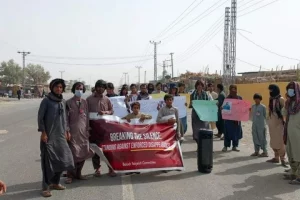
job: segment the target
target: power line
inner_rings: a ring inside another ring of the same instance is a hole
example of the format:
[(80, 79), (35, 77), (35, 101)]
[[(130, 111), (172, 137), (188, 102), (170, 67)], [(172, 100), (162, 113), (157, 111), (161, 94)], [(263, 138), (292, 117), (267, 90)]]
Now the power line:
[(220, 26), (218, 31), (217, 29), (214, 34), (210, 35), (211, 37), (205, 42), (207, 43), (203, 43), (203, 45), (199, 47), (196, 51), (193, 52), (195, 53), (193, 53), (185, 58), (185, 59), (182, 60), (178, 63), (181, 63), (188, 59), (188, 58), (193, 56), (195, 54), (200, 50), (214, 38), (222, 29), (222, 26)]
[(99, 60), (104, 59), (102, 60), (108, 59), (112, 59), (110, 60), (116, 59), (114, 60), (121, 59), (126, 59), (135, 58), (150, 57), (154, 55), (135, 56), (131, 56), (119, 57), (75, 57), (59, 56), (53, 56), (37, 55), (30, 55), (30, 57), (36, 57), (45, 58), (60, 59), (64, 59), (69, 60), (67, 59), (82, 60)]
[(262, 0), (257, 2), (256, 2), (253, 4), (243, 9), (239, 10), (239, 12), (243, 12), (244, 10), (248, 10), (247, 9), (252, 7), (265, 1), (266, 0)]
[(245, 4), (240, 5), (241, 2), (239, 2), (239, 4), (238, 9), (245, 6), (246, 5), (256, 0), (250, 0), (250, 1), (243, 3)]
[(260, 7), (258, 7), (258, 8), (248, 12), (244, 14), (238, 16), (238, 17), (242, 17), (246, 15), (251, 14), (251, 13), (263, 8), (272, 4), (280, 0), (276, 0), (274, 1), (273, 1)]
[(238, 31), (239, 34), (245, 39), (254, 45), (270, 53), (278, 56), (284, 58), (292, 60), (296, 60), (296, 61), (300, 62), (300, 59), (290, 57), (279, 54), (268, 49), (264, 47), (263, 47), (260, 45), (251, 40)]
[(117, 65), (132, 63), (135, 63), (147, 60), (152, 60), (152, 58), (148, 58), (150, 59), (139, 60), (133, 61), (124, 62), (116, 63), (109, 63), (93, 64), (89, 64), (73, 63), (65, 63), (57, 62), (53, 62), (38, 60), (29, 60), (27, 61), (42, 63), (56, 64), (63, 65), (73, 65), (90, 66), (100, 66)]
[[(220, 7), (224, 5), (229, 0), (225, 0), (222, 4), (221, 3), (218, 7), (217, 5), (222, 1), (219, 1), (215, 3), (210, 7), (203, 12), (195, 18), (185, 25), (176, 31), (172, 33), (161, 40), (164, 40), (174, 35), (177, 36), (189, 29), (189, 28), (193, 26), (200, 21), (209, 15)], [(209, 11), (210, 9), (211, 11), (205, 15), (204, 14)], [(211, 9), (216, 6), (217, 7), (212, 10)], [(202, 16), (204, 17), (201, 17)]]
[(222, 24), (219, 24), (223, 22), (222, 17), (223, 19), (223, 15), (206, 31), (206, 32), (200, 36), (198, 40), (195, 42), (181, 54), (180, 53), (179, 57), (183, 56), (183, 55), (188, 53), (188, 52), (193, 50), (193, 49), (197, 48), (197, 45), (201, 44), (206, 36), (212, 35), (210, 33), (210, 32), (214, 32), (213, 30), (217, 27), (221, 25)]
[(204, 0), (201, 1), (187, 13), (178, 21), (177, 21), (192, 5), (198, 0), (193, 1), (195, 2), (191, 2), (193, 3), (189, 5), (188, 8), (187, 8), (182, 12), (184, 13), (181, 13), (179, 17), (178, 17), (163, 31), (159, 34), (156, 38), (160, 37), (164, 35), (163, 33), (167, 33), (170, 30), (180, 22), (189, 14), (199, 6)]
[[(251, 66), (258, 67), (256, 68), (261, 68), (261, 66), (256, 65), (246, 61), (242, 60), (238, 58), (235, 58), (239, 61), (242, 62)], [(218, 50), (223, 54), (223, 51), (219, 48), (221, 47), (219, 47), (216, 45), (215, 45)], [(261, 69), (269, 70), (270, 69), (264, 68)]]

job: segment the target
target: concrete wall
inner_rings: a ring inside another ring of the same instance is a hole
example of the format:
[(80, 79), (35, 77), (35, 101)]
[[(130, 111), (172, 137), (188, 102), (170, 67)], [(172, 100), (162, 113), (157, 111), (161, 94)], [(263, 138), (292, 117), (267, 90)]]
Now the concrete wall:
[(285, 97), (286, 89), (288, 82), (278, 82), (274, 83), (262, 83), (244, 84), (237, 84), (238, 92), (239, 95), (245, 100), (247, 100), (253, 102), (253, 96), (255, 93), (259, 93), (262, 95), (263, 99), (262, 103), (267, 106), (268, 106), (269, 100), (269, 93), (268, 86), (271, 84), (275, 84), (279, 86), (281, 93), (282, 96)]

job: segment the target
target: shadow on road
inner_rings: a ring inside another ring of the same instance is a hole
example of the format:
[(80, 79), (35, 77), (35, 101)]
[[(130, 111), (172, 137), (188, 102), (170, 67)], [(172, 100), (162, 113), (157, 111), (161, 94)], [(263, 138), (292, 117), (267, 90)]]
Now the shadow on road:
[[(208, 174), (203, 174), (197, 171), (190, 171), (188, 172), (175, 172), (163, 173), (159, 172), (147, 173), (134, 176), (131, 176), (131, 180), (132, 184), (140, 184), (157, 182), (166, 181), (170, 181), (175, 180), (173, 181), (179, 180), (198, 177), (201, 176), (206, 175), (210, 175)], [(173, 173), (172, 174), (172, 175), (169, 174)]]
[(215, 174), (218, 175), (242, 175), (249, 174), (263, 170), (266, 170), (271, 169), (279, 166), (269, 163), (263, 162), (261, 163), (255, 163), (242, 166), (237, 167), (235, 168), (231, 168), (223, 172), (217, 173)]
[[(226, 159), (219, 160), (214, 163), (217, 164), (230, 164), (234, 163), (247, 161), (257, 159), (262, 159), (260, 158), (248, 156), (237, 156), (239, 157), (234, 157)], [(223, 155), (230, 153), (230, 151), (228, 152), (217, 151), (221, 153), (221, 154), (225, 154)], [(262, 161), (264, 162), (263, 158)], [(224, 155), (223, 157), (225, 157)]]
[[(299, 189), (299, 186), (290, 185), (287, 181), (282, 180), (282, 175), (280, 174), (271, 174), (273, 175), (263, 176), (252, 176), (247, 179), (246, 179), (244, 183), (240, 184), (233, 185), (234, 188), (239, 188), (244, 190), (242, 191), (237, 191), (233, 192), (233, 195), (230, 195), (225, 197), (219, 200), (238, 200), (245, 199), (245, 196), (247, 199), (274, 200), (282, 200), (282, 198), (278, 197), (274, 197), (277, 195), (281, 195), (294, 192)], [(248, 187), (251, 186), (251, 188), (247, 190), (244, 189)]]

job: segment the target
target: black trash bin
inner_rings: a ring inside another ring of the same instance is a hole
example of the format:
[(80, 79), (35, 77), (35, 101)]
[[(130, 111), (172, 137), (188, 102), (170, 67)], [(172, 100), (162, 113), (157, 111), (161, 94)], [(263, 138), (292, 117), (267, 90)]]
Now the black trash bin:
[(198, 133), (198, 148), (197, 155), (198, 171), (202, 173), (211, 173), (213, 166), (213, 131), (208, 129), (200, 129)]

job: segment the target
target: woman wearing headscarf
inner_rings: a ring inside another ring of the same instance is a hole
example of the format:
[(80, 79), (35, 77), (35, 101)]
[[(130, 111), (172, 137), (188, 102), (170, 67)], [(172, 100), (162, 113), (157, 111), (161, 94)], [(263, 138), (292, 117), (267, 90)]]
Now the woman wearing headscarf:
[(86, 159), (93, 157), (94, 153), (90, 148), (89, 141), (89, 114), (87, 101), (81, 97), (85, 93), (86, 89), (82, 82), (76, 82), (73, 86), (71, 90), (74, 96), (66, 102), (67, 108), (67, 120), (70, 131), (71, 139), (70, 137), (69, 146), (72, 152), (74, 161), (75, 169), (68, 171), (67, 176), (65, 183), (68, 184), (72, 183), (73, 178), (81, 180), (86, 180), (86, 178), (82, 176), (81, 172), (84, 165)]
[(277, 85), (273, 84), (270, 84), (268, 88), (270, 92), (269, 107), (269, 118), (268, 123), (270, 138), (270, 145), (274, 152), (274, 158), (271, 159), (266, 162), (277, 163), (281, 161), (282, 165), (286, 167), (285, 156), (285, 147), (283, 139), (282, 134), (284, 127), (284, 121), (282, 113), (282, 109), (284, 108), (285, 102), (284, 98), (280, 95), (280, 89)]
[(204, 89), (205, 86), (203, 82), (199, 80), (195, 83), (195, 89), (193, 93), (191, 94), (190, 99), (190, 103), (189, 108), (193, 108), (192, 111), (192, 126), (193, 134), (193, 138), (198, 144), (198, 135), (199, 129), (209, 129), (209, 122), (203, 121), (201, 120), (192, 106), (192, 101), (195, 100), (205, 100), (209, 101), (213, 100), (211, 96), (212, 95), (207, 94), (207, 93)]
[[(228, 148), (230, 148), (232, 142), (232, 151), (240, 152), (238, 151), (241, 151), (237, 149), (238, 145), (239, 145), (239, 141), (242, 137), (242, 130), (241, 123), (240, 121), (226, 120), (224, 122), (225, 129), (224, 134), (224, 147), (222, 151), (225, 152), (226, 152)], [(237, 94), (237, 86), (235, 85), (230, 85), (229, 90), (229, 94), (227, 97), (227, 99), (237, 99), (242, 100), (242, 97)]]
[(123, 96), (127, 97), (128, 95), (128, 87), (126, 86), (122, 86), (122, 88), (121, 88), (119, 96)]
[(41, 132), (41, 141), (40, 145), (41, 155), (41, 163), (43, 175), (42, 190), (42, 196), (47, 197), (52, 196), (50, 189), (59, 190), (63, 190), (66, 188), (60, 184), (60, 178), (63, 171), (68, 171), (74, 169), (74, 163), (72, 153), (68, 145), (67, 140), (70, 140), (69, 128), (68, 127), (66, 113), (66, 105), (62, 94), (64, 91), (66, 86), (63, 79), (53, 79), (50, 84), (50, 92), (42, 101), (38, 113), (38, 131)]
[(287, 94), (287, 100), (285, 106), (282, 113), (286, 116), (286, 120), (284, 128), (284, 142), (286, 145), (286, 149), (289, 161), (291, 167), (291, 171), (289, 175), (285, 175), (285, 178), (291, 179), (290, 184), (295, 184), (300, 185), (300, 88), (299, 83), (295, 82), (291, 82), (286, 86)]

